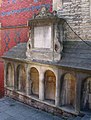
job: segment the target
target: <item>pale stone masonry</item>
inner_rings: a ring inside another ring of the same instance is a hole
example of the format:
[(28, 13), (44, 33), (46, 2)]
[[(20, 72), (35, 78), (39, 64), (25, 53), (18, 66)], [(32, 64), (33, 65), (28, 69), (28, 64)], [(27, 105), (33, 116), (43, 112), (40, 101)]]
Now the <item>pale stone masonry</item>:
[[(58, 11), (58, 15), (61, 17), (66, 19), (68, 23), (72, 28), (82, 39), (87, 40), (91, 40), (91, 0), (64, 0), (62, 1), (62, 5), (61, 7)], [(69, 40), (73, 40), (75, 39), (80, 40), (70, 29), (68, 30), (67, 28), (67, 37)]]
[[(90, 29), (86, 29), (90, 27), (90, 13), (86, 12), (89, 8), (83, 9), (82, 6), (87, 6), (89, 2), (83, 1), (85, 2), (77, 1), (68, 1), (62, 3), (64, 8), (60, 11), (59, 9), (58, 13), (61, 18), (59, 18), (56, 11), (52, 13), (48, 12), (46, 8), (42, 7), (41, 11), (35, 16), (28, 21), (29, 31), (30, 35), (27, 43), (21, 43), (16, 46), (10, 50), (3, 56), (4, 62), (5, 67), (4, 68), (5, 91), (6, 95), (13, 98), (21, 101), (39, 109), (46, 110), (44, 111), (50, 112), (56, 115), (71, 116), (77, 115), (79, 114), (84, 115), (84, 111), (91, 113), (91, 46), (91, 41), (88, 41), (85, 43), (79, 39), (76, 34), (76, 33), (85, 40), (86, 40), (86, 37), (90, 38)], [(66, 23), (69, 22), (70, 26)], [(75, 34), (72, 29), (76, 32)], [(86, 3), (85, 5), (82, 3)], [(88, 19), (87, 21), (86, 16)]]

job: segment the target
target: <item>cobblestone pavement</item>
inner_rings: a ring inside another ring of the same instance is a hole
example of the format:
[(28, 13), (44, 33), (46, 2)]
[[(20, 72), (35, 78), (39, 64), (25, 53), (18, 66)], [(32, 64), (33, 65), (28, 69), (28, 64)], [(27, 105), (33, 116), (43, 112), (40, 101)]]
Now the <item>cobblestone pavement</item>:
[[(39, 110), (36, 109), (26, 105), (20, 102), (19, 102), (7, 97), (3, 97), (5, 98), (0, 99), (0, 120), (64, 120), (66, 119), (60, 117), (54, 116), (53, 115), (43, 111)], [(74, 118), (67, 118), (66, 120), (87, 120), (91, 120), (91, 116), (89, 115), (85, 115), (84, 117), (80, 117), (78, 116)]]

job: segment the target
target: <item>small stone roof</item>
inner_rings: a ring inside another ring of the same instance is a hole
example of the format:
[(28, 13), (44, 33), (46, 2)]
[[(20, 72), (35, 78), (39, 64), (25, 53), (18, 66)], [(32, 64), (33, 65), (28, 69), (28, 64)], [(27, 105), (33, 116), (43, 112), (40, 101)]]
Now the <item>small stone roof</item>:
[(86, 40), (86, 43), (82, 41), (65, 41), (64, 43), (64, 47), (62, 55), (62, 60), (60, 62), (61, 66), (69, 67), (82, 69), (91, 70), (91, 42), (89, 41), (87, 42)]
[(27, 43), (19, 43), (21, 44), (17, 44), (17, 46), (15, 46), (12, 48), (7, 52), (6, 51), (2, 57), (5, 58), (18, 59), (22, 59), (20, 60), (25, 59), (26, 59), (26, 54), (27, 46), (26, 48)]
[[(45, 64), (49, 64), (54, 65), (65, 67), (75, 68), (82, 69), (91, 70), (91, 42), (87, 42), (87, 44), (81, 41), (65, 41), (63, 44), (64, 48), (63, 46), (62, 58), (59, 62), (55, 63), (51, 62), (38, 61), (34, 60), (33, 62), (37, 62)], [(21, 43), (11, 49), (3, 55), (4, 60), (5, 58), (16, 59), (20, 60), (29, 61), (29, 58), (28, 60), (26, 56), (27, 44), (25, 43)]]

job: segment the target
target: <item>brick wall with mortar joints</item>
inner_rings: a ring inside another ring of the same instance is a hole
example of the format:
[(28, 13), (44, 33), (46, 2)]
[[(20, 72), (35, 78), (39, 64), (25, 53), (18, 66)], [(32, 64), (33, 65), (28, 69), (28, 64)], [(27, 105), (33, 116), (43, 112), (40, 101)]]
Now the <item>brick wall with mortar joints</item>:
[[(22, 1), (20, 0), (3, 0), (2, 3), (0, 15), (1, 20), (2, 28), (5, 27), (10, 27), (19, 25), (22, 26), (27, 25), (27, 22), (29, 18), (31, 18), (34, 13), (36, 13), (37, 14), (42, 6), (45, 5), (51, 12), (52, 7), (51, 4), (52, 0), (25, 0), (27, 1), (23, 0)], [(21, 28), (23, 29), (18, 28), (16, 29), (6, 29), (2, 30), (2, 44), (3, 48), (2, 48), (1, 52), (0, 56), (1, 55), (5, 52), (7, 51), (17, 43), (22, 42), (24, 42), (28, 40), (27, 33), (28, 35), (28, 28)], [(22, 39), (17, 42), (15, 40), (16, 38), (20, 39)], [(8, 48), (5, 48), (6, 47)]]
[[(12, 28), (12, 26), (14, 27), (19, 25), (22, 26), (27, 25), (27, 22), (29, 18), (31, 18), (34, 13), (36, 13), (37, 14), (39, 10), (42, 7), (40, 6), (46, 5), (49, 10), (51, 11), (52, 9), (52, 0), (2, 0), (2, 3), (0, 9), (1, 9), (0, 12), (0, 21), (3, 29), (3, 27), (10, 27)], [(27, 34), (29, 29), (24, 27), (25, 28), (8, 29), (5, 29), (1, 30), (1, 43), (0, 56), (2, 56), (4, 52), (8, 51), (11, 48), (21, 42), (27, 42), (28, 38)], [(0, 96), (1, 98), (4, 94), (4, 67), (2, 59), (0, 59)]]

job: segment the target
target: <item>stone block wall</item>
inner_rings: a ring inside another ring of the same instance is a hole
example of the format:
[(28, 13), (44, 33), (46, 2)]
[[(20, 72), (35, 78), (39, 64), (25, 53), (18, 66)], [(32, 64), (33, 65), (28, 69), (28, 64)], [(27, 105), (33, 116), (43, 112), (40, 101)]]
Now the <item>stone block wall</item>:
[[(61, 17), (65, 18), (66, 19), (68, 23), (72, 28), (82, 39), (87, 40), (91, 40), (91, 0), (66, 0), (68, 1), (62, 0), (62, 5), (58, 11), (58, 15)], [(70, 40), (80, 40), (67, 25), (66, 27), (67, 31), (66, 32), (66, 36), (67, 38), (65, 39)]]

